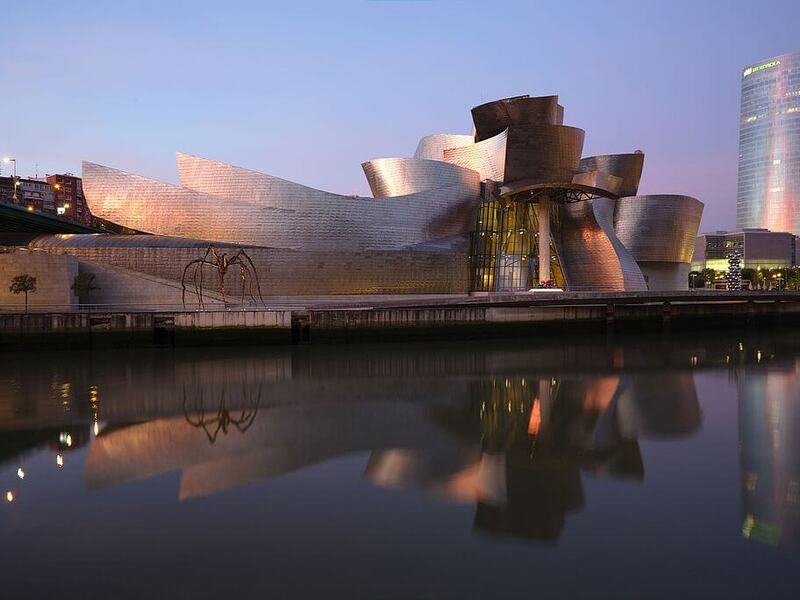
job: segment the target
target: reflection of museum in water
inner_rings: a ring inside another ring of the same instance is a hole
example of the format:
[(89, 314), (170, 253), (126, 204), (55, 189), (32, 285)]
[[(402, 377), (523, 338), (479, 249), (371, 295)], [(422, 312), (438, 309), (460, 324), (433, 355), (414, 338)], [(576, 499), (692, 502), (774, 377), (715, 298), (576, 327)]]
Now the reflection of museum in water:
[[(181, 472), (177, 496), (183, 500), (215, 494), (356, 452), (368, 454), (364, 476), (375, 485), (387, 487), (418, 487), (436, 496), (477, 505), (476, 527), (487, 531), (554, 540), (562, 529), (566, 514), (584, 505), (581, 471), (642, 480), (645, 472), (637, 442), (641, 436), (685, 434), (700, 427), (700, 414), (690, 372), (653, 375), (634, 381), (612, 366), (621, 358), (588, 349), (584, 362), (599, 374), (576, 376), (563, 373), (563, 355), (545, 350), (452, 352), (445, 360), (435, 347), (412, 360), (388, 348), (358, 362), (323, 348), (315, 353), (276, 352), (265, 358), (223, 358), (164, 365), (157, 362), (131, 368), (124, 385), (119, 386), (117, 370), (63, 364), (48, 381), (24, 365), (18, 366), (20, 384), (6, 390), (4, 402), (14, 407), (14, 418), (2, 424), (6, 465), (14, 464), (28, 447), (47, 447), (69, 464), (76, 449), (85, 448), (85, 483), (91, 489), (99, 489), (175, 471)], [(548, 364), (554, 375), (519, 375), (533, 364)], [(518, 372), (503, 377), (495, 373), (498, 359)], [(417, 382), (398, 388), (397, 377)], [(656, 397), (641, 392), (660, 389)]]
[[(353, 361), (355, 350), (278, 351), (264, 356), (224, 356), (162, 364), (155, 360), (128, 367), (123, 384), (115, 366), (56, 365), (49, 379), (21, 364), (9, 366), (18, 373), (16, 384), (3, 391), (1, 429), (4, 471), (15, 470), (35, 448), (52, 453), (55, 460), (72, 464), (76, 449), (85, 452), (84, 480), (91, 491), (172, 472), (180, 472), (177, 497), (183, 501), (219, 493), (354, 453), (365, 456), (365, 478), (383, 488), (418, 488), (436, 497), (475, 505), (475, 529), (495, 534), (555, 541), (563, 531), (567, 515), (592, 502), (584, 487), (584, 475), (632, 481), (645, 480), (646, 467), (639, 440), (680, 438), (700, 431), (702, 419), (691, 366), (730, 364), (729, 348), (701, 356), (659, 345), (634, 351), (597, 347), (515, 350), (420, 349), (417, 357), (383, 348)], [(774, 544), (796, 538), (800, 453), (794, 444), (800, 419), (792, 392), (799, 376), (796, 368), (785, 370), (748, 367), (738, 383), (742, 462), (743, 536)], [(660, 368), (630, 370), (648, 353), (661, 358)], [(580, 374), (570, 368), (574, 362), (584, 365)], [(750, 350), (743, 346), (740, 363)]]

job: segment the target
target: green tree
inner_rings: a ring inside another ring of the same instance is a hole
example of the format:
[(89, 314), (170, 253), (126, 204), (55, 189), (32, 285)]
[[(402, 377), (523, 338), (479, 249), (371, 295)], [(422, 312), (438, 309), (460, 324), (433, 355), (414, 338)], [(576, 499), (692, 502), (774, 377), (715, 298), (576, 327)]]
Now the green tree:
[(25, 293), (25, 311), (27, 314), (28, 308), (28, 294), (36, 291), (36, 277), (33, 277), (27, 274), (23, 274), (16, 276), (11, 280), (11, 284), (8, 290), (14, 294)]
[(86, 301), (86, 303), (91, 303), (91, 292), (100, 289), (100, 286), (95, 283), (96, 277), (94, 273), (86, 272), (80, 272), (74, 279), (71, 289), (73, 290), (78, 297), (80, 302)]
[(741, 278), (743, 282), (748, 280), (750, 289), (755, 288), (755, 284), (757, 280), (756, 270), (751, 268), (743, 268), (741, 271)]
[(779, 268), (770, 269), (768, 274), (769, 280), (769, 287), (780, 290), (786, 288), (786, 274), (785, 269)]
[(715, 270), (710, 268), (704, 268), (701, 272), (701, 277), (703, 281), (703, 287), (713, 287), (717, 274)]
[(793, 266), (786, 269), (786, 289), (796, 291), (800, 288), (800, 270), (797, 266)]
[(762, 267), (755, 271), (755, 282), (757, 289), (764, 289), (766, 280), (767, 274), (766, 270)]

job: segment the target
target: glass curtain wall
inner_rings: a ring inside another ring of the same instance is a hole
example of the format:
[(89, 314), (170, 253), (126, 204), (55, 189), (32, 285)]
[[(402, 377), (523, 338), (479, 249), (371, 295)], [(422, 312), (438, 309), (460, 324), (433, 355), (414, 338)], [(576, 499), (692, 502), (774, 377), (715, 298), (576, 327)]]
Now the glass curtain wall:
[[(472, 235), (470, 256), (471, 272), (471, 291), (489, 291), (508, 292), (525, 291), (538, 285), (538, 204), (528, 201), (507, 201), (494, 198), (483, 201), (480, 205), (476, 230)], [(557, 287), (563, 287), (563, 277), (555, 248), (551, 242), (551, 269), (553, 284)], [(558, 229), (558, 211), (554, 210), (551, 228), (555, 236)]]

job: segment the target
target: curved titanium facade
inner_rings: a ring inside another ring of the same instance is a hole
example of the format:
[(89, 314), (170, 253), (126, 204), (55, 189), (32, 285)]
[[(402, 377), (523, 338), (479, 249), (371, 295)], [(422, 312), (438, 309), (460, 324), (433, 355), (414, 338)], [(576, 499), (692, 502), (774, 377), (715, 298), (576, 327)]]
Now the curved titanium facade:
[(614, 228), (619, 239), (638, 261), (677, 262), (691, 263), (692, 256), (703, 209), (702, 203), (692, 197), (679, 195), (647, 195), (621, 198), (617, 202), (614, 220)]
[(688, 275), (703, 209), (702, 203), (692, 197), (677, 195), (649, 195), (620, 198), (617, 202), (614, 220), (614, 227), (620, 240), (635, 258), (647, 280), (649, 289), (654, 290), (686, 289), (688, 285)]
[(559, 123), (559, 118), (563, 119), (563, 108), (559, 112), (558, 96), (547, 96), (537, 97), (522, 96), (489, 102), (471, 109), (472, 116), (475, 127), (475, 141), (478, 142), (494, 136), (511, 126), (522, 124), (555, 125)]
[(618, 191), (618, 196), (634, 196), (638, 193), (638, 189), (644, 165), (644, 153), (638, 153), (603, 155), (581, 158), (579, 168), (582, 173), (589, 172), (600, 172), (621, 178), (622, 182)]
[[(57, 251), (61, 249), (68, 249), (72, 250), (82, 248), (125, 249), (138, 248), (151, 249), (155, 248), (184, 249), (196, 249), (205, 250), (211, 242), (204, 240), (198, 240), (185, 238), (153, 235), (119, 234), (104, 234), (69, 235), (71, 234), (40, 235), (34, 238), (29, 242), (28, 247), (38, 249)], [(214, 242), (215, 246), (219, 248), (237, 248), (237, 244)]]
[[(594, 156), (581, 159), (585, 134), (583, 130), (563, 125), (563, 110), (556, 96), (534, 98), (521, 96), (486, 103), (472, 109), (476, 145), (444, 151), (444, 159), (478, 170), (483, 178), (499, 184), (486, 190), (499, 189), (500, 203), (493, 197), (485, 198), (471, 248), (473, 274), (472, 285), (481, 290), (527, 290), (530, 285), (549, 285), (553, 282), (552, 272), (560, 270), (568, 289), (632, 291), (646, 290), (649, 282), (656, 287), (686, 287), (683, 275), (687, 262), (670, 263), (674, 255), (683, 255), (688, 236), (693, 242), (702, 208), (696, 201), (664, 200), (663, 205), (646, 198), (639, 204), (627, 200), (621, 201), (622, 226), (628, 237), (620, 240), (615, 231), (616, 198), (636, 195), (643, 170), (644, 154), (640, 152)], [(550, 264), (539, 260), (534, 246), (531, 222), (502, 233), (502, 250), (492, 251), (496, 244), (487, 243), (499, 235), (494, 224), (505, 221), (508, 213), (521, 203), (543, 204), (544, 200), (560, 217), (549, 223), (538, 219), (538, 244), (546, 249), (548, 237), (554, 241), (557, 257), (551, 257)], [(641, 251), (640, 233), (630, 234), (626, 228), (632, 218), (634, 227), (658, 230), (668, 227), (673, 238), (651, 237), (649, 243), (665, 245), (660, 258), (645, 256), (640, 260), (630, 248)], [(492, 153), (492, 164), (503, 166), (489, 170), (476, 159), (479, 147), (496, 139), (505, 135), (505, 145)], [(653, 211), (647, 215), (636, 213), (640, 209)], [(505, 276), (510, 264), (512, 276)]]
[(252, 245), (303, 250), (402, 249), (434, 240), (467, 234), (473, 227), (480, 195), (480, 183), (476, 174), (471, 177), (465, 176), (458, 184), (394, 198), (390, 203), (377, 202), (373, 199), (332, 194), (245, 169), (183, 154), (178, 156), (182, 188), (91, 163), (84, 163), (83, 172), (85, 194), (93, 213), (108, 220), (149, 233)]
[(800, 236), (800, 53), (782, 55), (748, 67), (742, 73), (737, 204), (737, 228), (765, 228), (775, 231), (788, 231)]
[(474, 136), (470, 135), (452, 134), (433, 134), (424, 137), (420, 140), (413, 158), (433, 160), (444, 160), (444, 150), (474, 145)]
[(600, 171), (591, 171), (589, 172), (578, 173), (572, 177), (572, 184), (575, 186), (581, 186), (584, 188), (590, 188), (596, 190), (604, 196), (615, 197), (619, 196), (621, 188), (623, 184), (623, 178)]
[(444, 160), (467, 169), (477, 171), (481, 180), (503, 181), (504, 177), (507, 137), (508, 132), (504, 131), (493, 137), (473, 144), (444, 150)]
[(566, 282), (570, 290), (581, 291), (645, 291), (647, 287), (644, 279), (635, 261), (616, 237), (613, 230), (613, 199), (596, 199), (562, 205), (560, 213), (561, 217), (560, 231), (554, 238)]
[(624, 283), (624, 291), (644, 291), (648, 289), (645, 279), (633, 255), (616, 234), (614, 227), (615, 200), (606, 197), (591, 199), (595, 219), (605, 234), (613, 248), (621, 271)]
[(362, 166), (374, 198), (384, 198), (408, 195), (435, 189), (463, 185), (472, 185), (477, 174), (473, 171), (442, 161), (426, 160), (410, 158), (382, 158), (363, 162)]
[(574, 175), (578, 172), (585, 134), (582, 129), (557, 125), (525, 125), (508, 128), (504, 175), (504, 183), (524, 180), (534, 182), (571, 182)]
[[(527, 291), (530, 287), (562, 285), (571, 290), (634, 291), (684, 285), (702, 207), (696, 200), (681, 196), (636, 196), (645, 156), (639, 152), (581, 158), (585, 134), (582, 129), (563, 125), (563, 109), (556, 96), (520, 96), (487, 103), (472, 109), (475, 135), (435, 134), (421, 138), (413, 158), (380, 158), (361, 164), (374, 197), (345, 196), (315, 189), (263, 173), (178, 152), (179, 187), (88, 162), (83, 165), (84, 191), (92, 212), (100, 218), (140, 232), (173, 237), (119, 246), (97, 240), (69, 247), (69, 253), (89, 252), (121, 267), (157, 275), (181, 265), (166, 264), (171, 256), (180, 263), (209, 243), (246, 245), (264, 279), (277, 282), (284, 293), (419, 293), (482, 291)], [(160, 261), (151, 265), (148, 257), (157, 251)], [(132, 265), (125, 256), (138, 256)]]

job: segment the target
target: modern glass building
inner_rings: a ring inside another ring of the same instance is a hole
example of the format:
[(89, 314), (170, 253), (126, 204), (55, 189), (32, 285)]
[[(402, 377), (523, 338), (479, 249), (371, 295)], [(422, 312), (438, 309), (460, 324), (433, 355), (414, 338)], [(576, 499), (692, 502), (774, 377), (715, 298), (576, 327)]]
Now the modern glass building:
[(780, 269), (795, 266), (797, 262), (797, 237), (790, 232), (774, 232), (764, 229), (745, 229), (736, 231), (719, 231), (698, 235), (692, 260), (692, 270), (699, 271), (707, 267), (721, 273), (727, 271), (732, 252), (738, 252), (743, 262), (741, 267), (751, 269)]
[(737, 228), (765, 228), (775, 231), (789, 231), (800, 235), (800, 53), (778, 56), (747, 67), (742, 72), (737, 209)]

